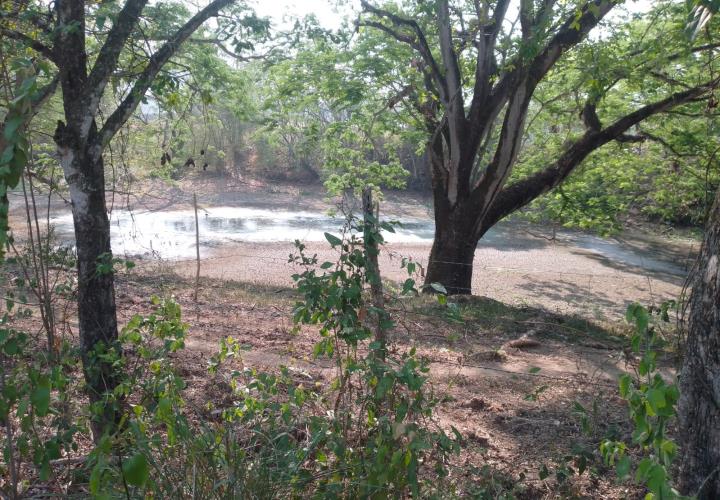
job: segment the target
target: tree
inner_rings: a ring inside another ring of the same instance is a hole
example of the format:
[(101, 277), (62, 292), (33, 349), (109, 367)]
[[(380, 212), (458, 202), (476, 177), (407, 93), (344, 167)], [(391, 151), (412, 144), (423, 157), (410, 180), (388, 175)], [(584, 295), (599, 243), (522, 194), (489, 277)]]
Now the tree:
[[(426, 284), (441, 282), (450, 293), (470, 293), (474, 254), (478, 241), (493, 225), (558, 186), (595, 150), (613, 141), (639, 141), (645, 137), (628, 133), (645, 119), (707, 96), (719, 81), (707, 76), (678, 81), (673, 66), (694, 67), (694, 54), (719, 47), (714, 43), (692, 46), (677, 43), (677, 53), (655, 45), (653, 54), (646, 53), (646, 35), (640, 36), (615, 59), (623, 62), (611, 71), (600, 64), (585, 73), (590, 76), (576, 94), (583, 101), (575, 132), (553, 158), (547, 159), (544, 165), (521, 178), (512, 177), (525, 137), (526, 122), (537, 89), (559, 71), (559, 63), (573, 60), (570, 50), (581, 44), (603, 47), (608, 37), (587, 38), (618, 3), (611, 0), (568, 2), (522, 0), (515, 18), (508, 14), (512, 2), (507, 0), (463, 2), (408, 2), (404, 12), (392, 5), (382, 8), (363, 0), (359, 26), (379, 30), (397, 41), (412, 47), (419, 56), (407, 63), (422, 71), (423, 88), (415, 88), (406, 96), (424, 119), (433, 176), (435, 235), (426, 275)], [(657, 74), (647, 101), (638, 107), (634, 102), (639, 92), (625, 93), (634, 106), (618, 115), (613, 109), (599, 110), (605, 96), (631, 78), (645, 77), (651, 70)], [(677, 6), (662, 4), (647, 23), (645, 33), (657, 28), (658, 18), (668, 25), (667, 16), (678, 15)]]
[(680, 378), (680, 390), (679, 413), (682, 456), (679, 483), (680, 491), (686, 494), (697, 494), (700, 499), (720, 498), (720, 193), (719, 189), (708, 222), (703, 244), (693, 281), (689, 307), (688, 335), (684, 360)]
[[(113, 2), (97, 4), (73, 0), (57, 0), (50, 9), (26, 2), (18, 3), (18, 9), (3, 16), (0, 31), (5, 36), (23, 43), (40, 57), (47, 59), (55, 65), (62, 94), (64, 121), (58, 121), (54, 136), (71, 199), (77, 250), (79, 331), (86, 383), (90, 400), (102, 409), (105, 396), (115, 388), (117, 380), (112, 363), (103, 355), (106, 349), (116, 349), (118, 335), (109, 222), (106, 207), (103, 153), (113, 138), (145, 99), (146, 94), (183, 43), (207, 21), (232, 4), (235, 0), (214, 0), (187, 20), (177, 19), (176, 12), (185, 12), (180, 4), (168, 10), (168, 5), (148, 6), (147, 0), (127, 0), (121, 7)], [(105, 405), (102, 416), (93, 424), (96, 436), (113, 428), (117, 414), (111, 405)], [(256, 18), (228, 16), (218, 21), (218, 30), (225, 31), (254, 24)], [(158, 40), (145, 40), (144, 30), (154, 14), (164, 29), (164, 35)], [(108, 87), (126, 88), (118, 105), (102, 110), (105, 120), (100, 119), (102, 106), (107, 104)], [(123, 71), (117, 71), (122, 62)], [(232, 14), (242, 13), (240, 8)]]
[(371, 55), (377, 47), (365, 40), (350, 48), (346, 37), (314, 37), (303, 44), (292, 59), (280, 62), (271, 68), (263, 87), (267, 93), (265, 97), (265, 126), (257, 135), (280, 146), (287, 152), (279, 163), (290, 167), (312, 169), (322, 178), (329, 193), (335, 195), (351, 190), (361, 193), (367, 184), (392, 188), (404, 187), (408, 172), (400, 166), (399, 154), (407, 127), (393, 114), (385, 112), (390, 105), (388, 96), (378, 91), (376, 83), (383, 76), (383, 64)]

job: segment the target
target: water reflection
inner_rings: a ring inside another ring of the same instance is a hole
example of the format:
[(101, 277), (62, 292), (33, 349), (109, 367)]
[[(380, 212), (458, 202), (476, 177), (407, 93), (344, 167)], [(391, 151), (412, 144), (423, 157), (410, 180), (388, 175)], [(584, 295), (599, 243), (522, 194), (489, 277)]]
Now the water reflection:
[[(345, 219), (318, 212), (295, 212), (247, 207), (213, 207), (200, 211), (199, 224), (201, 247), (213, 248), (234, 242), (290, 242), (297, 239), (305, 241), (324, 241), (324, 232), (337, 233), (341, 228)], [(171, 259), (192, 258), (195, 254), (195, 220), (193, 211), (130, 212), (116, 209), (111, 215), (111, 225), (113, 252), (118, 255), (155, 256)], [(681, 274), (685, 271), (676, 265), (630, 248), (615, 240), (608, 240), (580, 233), (561, 232), (558, 239), (570, 246), (589, 251), (612, 262), (652, 271)], [(501, 223), (489, 231), (480, 242), (479, 248), (492, 248), (499, 251), (524, 251), (546, 247), (552, 243), (533, 236), (513, 225)], [(394, 233), (384, 232), (387, 242), (431, 244), (434, 234), (433, 221), (416, 218), (403, 218)], [(67, 244), (73, 244), (73, 228), (71, 214), (64, 214), (53, 219), (57, 233)]]
[[(201, 245), (207, 247), (216, 247), (226, 242), (289, 242), (298, 239), (306, 241), (323, 241), (325, 232), (338, 233), (345, 219), (341, 216), (335, 217), (321, 213), (277, 211), (244, 207), (215, 207), (202, 210), (199, 215), (199, 225)], [(118, 254), (135, 255), (157, 255), (166, 258), (184, 258), (194, 256), (195, 234), (195, 220), (193, 211), (135, 212), (116, 210), (111, 217), (113, 251)], [(419, 219), (404, 219), (393, 233), (385, 233), (388, 242), (421, 243), (432, 242), (435, 227), (431, 221)], [(67, 243), (72, 243), (72, 221), (70, 213), (52, 219), (58, 233)]]

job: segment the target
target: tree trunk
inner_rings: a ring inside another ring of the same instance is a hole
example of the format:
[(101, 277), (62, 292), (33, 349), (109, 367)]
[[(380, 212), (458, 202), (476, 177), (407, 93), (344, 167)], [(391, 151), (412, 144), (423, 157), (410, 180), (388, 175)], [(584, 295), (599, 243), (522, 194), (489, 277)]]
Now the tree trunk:
[(111, 361), (99, 356), (113, 348), (119, 356), (118, 335), (110, 237), (110, 225), (106, 207), (104, 166), (101, 149), (94, 141), (96, 128), (91, 124), (91, 138), (83, 148), (83, 142), (74, 131), (60, 122), (56, 131), (55, 138), (66, 180), (70, 188), (77, 254), (78, 286), (78, 313), (81, 348), (87, 391), (91, 403), (97, 404), (97, 412), (93, 421), (93, 431), (97, 440), (102, 434), (113, 430), (117, 421), (118, 411), (116, 405), (106, 399), (106, 395), (112, 392), (119, 382)]
[(461, 294), (471, 294), (474, 255), (478, 239), (467, 236), (473, 233), (471, 226), (476, 218), (459, 210), (446, 214), (436, 212), (435, 235), (430, 255), (425, 279), (426, 291), (433, 292), (431, 285), (437, 283), (442, 284), (450, 295)]
[(720, 191), (718, 191), (708, 224), (691, 294), (687, 346), (680, 378), (680, 391), (679, 412), (682, 458), (680, 467), (679, 488), (684, 495), (696, 494), (699, 499), (720, 499), (720, 270)]

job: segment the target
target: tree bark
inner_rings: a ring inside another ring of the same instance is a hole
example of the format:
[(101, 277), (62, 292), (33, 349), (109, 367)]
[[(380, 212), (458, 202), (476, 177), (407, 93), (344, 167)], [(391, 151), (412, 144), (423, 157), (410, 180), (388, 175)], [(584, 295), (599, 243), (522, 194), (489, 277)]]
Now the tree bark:
[(53, 34), (53, 46), (46, 51), (57, 67), (63, 95), (64, 121), (58, 122), (54, 137), (66, 181), (70, 189), (77, 249), (79, 330), (86, 383), (90, 401), (97, 404), (97, 418), (93, 422), (95, 438), (114, 430), (119, 413), (117, 406), (107, 396), (117, 386), (119, 374), (114, 373), (112, 360), (100, 355), (110, 349), (121, 355), (119, 347), (109, 222), (106, 206), (103, 150), (135, 111), (160, 71), (182, 44), (208, 19), (235, 0), (214, 0), (189, 19), (150, 56), (145, 66), (120, 104), (98, 128), (97, 120), (99, 108), (105, 91), (129, 38), (137, 26), (148, 0), (127, 0), (113, 21), (113, 25), (89, 69), (86, 47), (86, 3), (78, 0), (57, 0), (54, 4), (56, 24)]
[(700, 500), (720, 498), (720, 201), (719, 190), (708, 223), (697, 270), (694, 277), (690, 302), (687, 346), (680, 378), (680, 392), (679, 409), (681, 456), (679, 487), (683, 494), (696, 495)]
[(471, 294), (474, 256), (479, 238), (473, 237), (472, 224), (476, 218), (475, 214), (469, 213), (469, 210), (459, 207), (452, 211), (436, 210), (435, 221), (435, 235), (429, 259), (425, 280), (425, 291), (433, 293), (432, 283), (442, 284), (450, 295)]
[[(92, 404), (98, 404), (98, 413), (93, 422), (93, 430), (96, 439), (114, 428), (117, 420), (117, 407), (106, 400), (107, 394), (112, 392), (118, 383), (118, 375), (113, 368), (112, 362), (98, 356), (113, 348), (119, 356), (118, 334), (113, 272), (104, 266), (98, 267), (100, 263), (112, 263), (109, 220), (106, 207), (104, 164), (101, 149), (97, 144), (96, 125), (91, 124), (89, 141), (82, 141), (74, 130), (60, 122), (55, 133), (55, 140), (64, 172), (71, 194), (77, 257), (78, 285), (78, 316), (83, 364), (88, 396)], [(82, 143), (90, 144), (83, 148)]]

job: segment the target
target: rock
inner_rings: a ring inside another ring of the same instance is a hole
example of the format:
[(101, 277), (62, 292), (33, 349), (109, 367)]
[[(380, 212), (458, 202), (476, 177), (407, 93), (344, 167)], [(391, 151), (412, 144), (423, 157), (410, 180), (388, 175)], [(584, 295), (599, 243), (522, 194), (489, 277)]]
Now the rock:
[(502, 362), (506, 361), (508, 357), (507, 353), (504, 349), (500, 348), (492, 352), (490, 357), (494, 361)]

